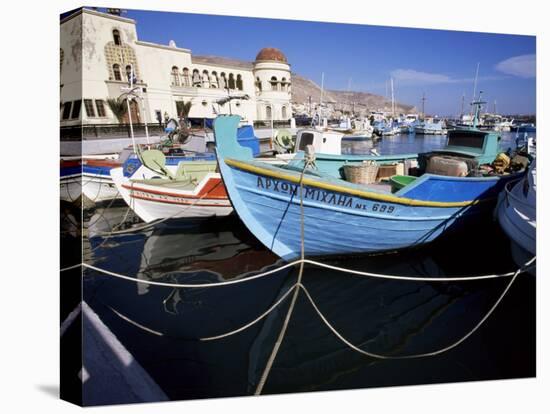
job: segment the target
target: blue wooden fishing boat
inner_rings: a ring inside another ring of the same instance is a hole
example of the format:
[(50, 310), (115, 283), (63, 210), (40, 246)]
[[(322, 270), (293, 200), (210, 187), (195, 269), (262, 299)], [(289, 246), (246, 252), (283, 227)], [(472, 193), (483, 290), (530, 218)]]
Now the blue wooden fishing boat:
[[(421, 245), (432, 241), (451, 228), (460, 227), (485, 215), (490, 218), (498, 193), (509, 180), (516, 178), (518, 174), (470, 176), (466, 177), (437, 175), (432, 173), (423, 173), (395, 193), (391, 193), (390, 186), (355, 184), (326, 174), (314, 168), (306, 168), (302, 178), (302, 170), (295, 165), (270, 165), (254, 159), (250, 150), (239, 145), (236, 139), (236, 132), (239, 121), (239, 116), (220, 116), (214, 122), (216, 149), (221, 174), (234, 209), (248, 228), (265, 246), (284, 259), (291, 260), (300, 255), (302, 241), (300, 228), (302, 216), (300, 203), (303, 199), (304, 245), (306, 256), (312, 256), (389, 251)], [(449, 168), (455, 170), (457, 165), (474, 165), (477, 157), (481, 159), (487, 155), (480, 150), (494, 148), (486, 142), (497, 138), (492, 134), (478, 131), (467, 136), (461, 135), (454, 141), (455, 147), (466, 147), (471, 154), (446, 152), (424, 155), (425, 168)], [(300, 197), (300, 182), (304, 187)]]

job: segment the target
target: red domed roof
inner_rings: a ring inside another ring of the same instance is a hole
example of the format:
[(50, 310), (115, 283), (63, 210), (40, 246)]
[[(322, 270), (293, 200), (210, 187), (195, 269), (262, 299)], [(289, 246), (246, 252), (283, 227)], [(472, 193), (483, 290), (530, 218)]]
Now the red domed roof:
[(287, 61), (286, 57), (279, 49), (275, 48), (268, 47), (260, 50), (260, 51), (257, 55), (255, 60), (258, 61), (276, 61), (280, 62), (287, 63)]

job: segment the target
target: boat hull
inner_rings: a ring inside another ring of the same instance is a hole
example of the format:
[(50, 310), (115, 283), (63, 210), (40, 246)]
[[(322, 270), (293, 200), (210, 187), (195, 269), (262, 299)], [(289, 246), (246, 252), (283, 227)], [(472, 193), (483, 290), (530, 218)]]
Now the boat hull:
[[(536, 164), (534, 164), (526, 177), (514, 184), (510, 183), (510, 188), (505, 188), (500, 195), (497, 211), (498, 220), (501, 227), (511, 241), (513, 260), (520, 266), (524, 265), (526, 261), (536, 255), (536, 185), (534, 180)], [(528, 191), (524, 191), (525, 187)]]
[[(418, 207), (353, 195), (343, 191), (333, 191), (316, 186), (303, 185), (304, 248), (306, 256), (319, 256), (390, 251), (413, 247), (431, 242), (448, 229), (482, 214), (489, 215), (495, 204), (489, 202), (453, 207)], [(224, 179), (231, 188), (229, 192), (231, 199), (241, 218), (256, 237), (275, 253), (284, 259), (290, 260), (299, 256), (302, 242), (300, 229), (301, 217), (299, 185), (291, 181), (241, 169), (232, 161), (221, 166)], [(227, 176), (231, 176), (232, 184), (228, 184)]]
[(201, 181), (194, 190), (180, 190), (176, 188), (166, 189), (161, 186), (136, 183), (124, 176), (121, 168), (111, 169), (111, 175), (116, 186), (122, 197), (128, 205), (143, 221), (150, 222), (161, 219), (176, 218), (203, 218), (215, 216), (226, 216), (232, 213), (233, 209), (228, 198), (220, 176), (214, 173), (210, 174)]

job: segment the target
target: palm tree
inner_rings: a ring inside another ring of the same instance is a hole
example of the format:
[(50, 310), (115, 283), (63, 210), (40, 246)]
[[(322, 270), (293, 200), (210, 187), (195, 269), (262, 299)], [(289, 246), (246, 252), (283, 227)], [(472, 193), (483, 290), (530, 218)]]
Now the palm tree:
[(186, 102), (182, 101), (176, 101), (177, 113), (179, 118), (183, 120), (187, 120), (190, 110), (192, 106), (192, 102), (190, 101)]
[(109, 98), (107, 101), (109, 107), (113, 113), (116, 117), (119, 123), (122, 123), (125, 115), (127, 111), (127, 106), (125, 100), (124, 100)]

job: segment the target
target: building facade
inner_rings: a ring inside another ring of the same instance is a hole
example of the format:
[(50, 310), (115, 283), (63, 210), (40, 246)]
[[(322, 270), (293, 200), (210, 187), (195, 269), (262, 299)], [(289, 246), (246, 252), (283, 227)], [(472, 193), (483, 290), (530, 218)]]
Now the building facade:
[[(282, 52), (274, 48), (265, 48), (260, 51), (253, 62), (236, 61), (220, 58), (192, 56), (191, 50), (178, 47), (172, 40), (168, 46), (138, 40), (135, 20), (87, 9), (81, 9), (61, 20), (60, 59), (60, 109), (61, 125), (117, 124), (119, 120), (108, 103), (109, 99), (124, 98), (124, 92), (128, 90), (128, 76), (133, 73), (138, 98), (130, 98), (131, 106), (130, 115), (133, 123), (160, 123), (166, 116), (177, 117), (180, 106), (178, 102), (192, 102), (189, 118), (213, 118), (218, 114), (231, 113), (241, 115), (246, 122), (263, 121), (288, 121), (291, 117), (291, 77), (290, 66)], [(249, 99), (235, 99), (223, 104), (215, 103), (222, 97), (247, 95)], [(128, 122), (127, 112), (120, 122)]]

